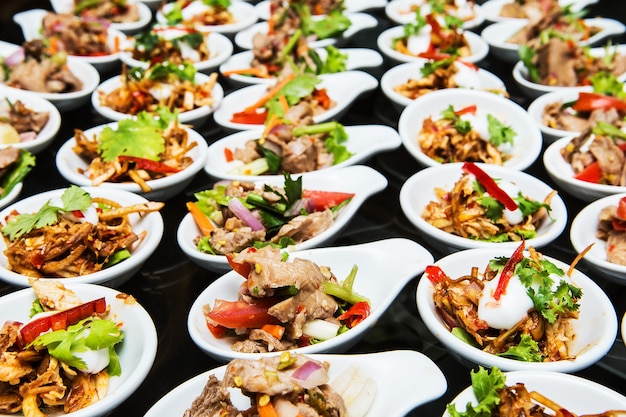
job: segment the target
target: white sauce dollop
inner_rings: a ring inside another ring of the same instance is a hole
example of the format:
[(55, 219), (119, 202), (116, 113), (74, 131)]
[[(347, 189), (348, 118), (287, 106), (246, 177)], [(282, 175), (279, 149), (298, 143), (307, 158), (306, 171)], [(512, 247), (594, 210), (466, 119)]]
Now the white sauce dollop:
[(174, 91), (174, 86), (170, 84), (162, 83), (157, 83), (149, 90), (150, 94), (154, 96), (158, 100), (165, 100), (171, 96), (173, 89)]
[[(461, 120), (469, 121), (473, 130), (477, 132), (482, 140), (489, 141), (490, 137), (488, 126), (489, 126), (486, 114), (475, 114), (467, 113), (460, 116)], [(460, 110), (460, 108), (455, 108), (455, 110)]]
[[(513, 225), (516, 224), (520, 224), (523, 220), (523, 215), (520, 209), (518, 207), (516, 210), (512, 211), (505, 208), (503, 214), (508, 223)], [(515, 184), (507, 180), (502, 179), (498, 183), (499, 187), (505, 192), (512, 198), (517, 197), (520, 191), (519, 187)]]
[[(86, 210), (81, 210), (82, 216), (77, 216), (71, 212), (66, 212), (62, 213), (63, 217), (73, 222), (78, 223), (83, 223), (87, 222), (93, 224), (97, 224), (99, 220), (96, 208), (94, 205), (90, 205)], [(59, 207), (63, 207), (63, 203), (61, 198), (54, 198), (49, 201), (51, 206)]]
[(211, 9), (211, 7), (206, 5), (201, 1), (193, 1), (186, 7), (182, 9), (182, 14), (183, 20), (190, 20), (195, 16), (204, 12)]
[(75, 356), (83, 360), (88, 368), (84, 371), (88, 373), (93, 374), (97, 373), (101, 371), (107, 367), (109, 363), (109, 353), (107, 348), (103, 348), (105, 349), (93, 350), (89, 349), (83, 352), (74, 352)]
[(505, 293), (501, 295), (499, 300), (493, 299), (493, 294), (498, 283), (499, 279), (499, 275), (491, 281), (486, 281), (478, 303), (478, 318), (484, 321), (491, 327), (497, 329), (510, 329), (527, 315), (528, 311), (533, 308), (533, 303), (526, 293), (526, 288), (521, 282), (517, 275), (512, 276), (506, 288)]
[(464, 64), (456, 62), (455, 65), (457, 68), (457, 72), (454, 76), (454, 80), (459, 87), (475, 89), (482, 89), (482, 84), (477, 70), (471, 68)]
[(423, 52), (427, 51), (430, 45), (430, 36), (429, 32), (422, 31), (417, 35), (413, 35), (408, 38), (407, 43), (407, 48), (409, 52), (413, 55), (417, 55)]

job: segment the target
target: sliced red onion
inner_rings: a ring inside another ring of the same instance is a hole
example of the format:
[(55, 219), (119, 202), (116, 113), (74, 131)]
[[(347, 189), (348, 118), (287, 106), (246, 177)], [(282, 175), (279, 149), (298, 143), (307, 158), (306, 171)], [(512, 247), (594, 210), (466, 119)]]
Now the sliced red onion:
[(228, 206), (231, 211), (241, 220), (247, 224), (253, 231), (264, 230), (265, 228), (261, 222), (257, 219), (251, 211), (247, 209), (243, 203), (237, 198), (232, 198), (229, 202)]
[(309, 389), (327, 383), (328, 377), (326, 370), (317, 362), (309, 360), (307, 361), (292, 373), (292, 378), (298, 380), (300, 386), (305, 389)]
[(5, 62), (7, 66), (12, 67), (19, 64), (23, 62), (25, 58), (25, 53), (23, 47), (18, 47), (17, 50), (12, 53), (5, 58)]
[(301, 211), (304, 210), (308, 213), (312, 213), (314, 210), (314, 203), (312, 199), (308, 198), (301, 198), (295, 202), (292, 206), (285, 211), (284, 215), (288, 217), (300, 215)]
[(28, 132), (24, 132), (20, 133), (20, 141), (22, 142), (26, 142), (34, 140), (37, 136), (37, 133), (33, 131), (26, 131)]

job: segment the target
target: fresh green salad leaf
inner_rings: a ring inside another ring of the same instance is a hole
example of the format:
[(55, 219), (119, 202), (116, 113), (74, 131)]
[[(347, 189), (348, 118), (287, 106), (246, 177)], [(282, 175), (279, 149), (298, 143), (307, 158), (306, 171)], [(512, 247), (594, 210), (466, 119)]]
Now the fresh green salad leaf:
[(509, 126), (505, 126), (499, 119), (495, 117), (490, 114), (487, 114), (488, 126), (488, 131), (490, 136), (489, 141), (496, 146), (499, 146), (506, 143), (514, 144), (514, 139), (518, 134)]
[(492, 367), (490, 371), (480, 366), (477, 371), (472, 370), (470, 373), (473, 391), (478, 402), (477, 404), (467, 403), (465, 411), (457, 411), (455, 404), (448, 404), (446, 408), (451, 417), (491, 417), (494, 410), (500, 402), (499, 392), (505, 387), (505, 378), (500, 368)]
[(497, 354), (498, 356), (507, 357), (520, 361), (531, 362), (543, 362), (544, 358), (541, 354), (538, 344), (529, 334), (522, 334), (518, 345), (511, 346), (504, 352)]
[(3, 175), (0, 181), (0, 186), (3, 190), (0, 194), (0, 198), (2, 198), (9, 194), (17, 184), (21, 182), (24, 178), (32, 169), (35, 165), (36, 160), (35, 156), (25, 149), (20, 149), (20, 154), (18, 160), (10, 167), (8, 172)]
[(589, 77), (593, 87), (594, 92), (601, 94), (608, 95), (620, 98), (626, 97), (626, 92), (624, 92), (624, 83), (619, 80), (615, 75), (609, 72), (605, 71), (601, 71)]
[(307, 6), (299, 8), (301, 9), (302, 26), (303, 30), (306, 35), (314, 34), (319, 39), (327, 39), (339, 35), (349, 29), (352, 23), (348, 17), (343, 14), (341, 10), (333, 10), (322, 19), (312, 19), (310, 11)]
[(598, 135), (604, 136), (608, 136), (613, 138), (617, 137), (618, 138), (626, 139), (626, 133), (616, 126), (610, 123), (603, 121), (598, 121), (592, 129), (592, 133)]
[(433, 73), (440, 68), (447, 68), (451, 65), (453, 65), (456, 59), (456, 56), (452, 56), (447, 58), (439, 60), (431, 61), (426, 62), (421, 68), (420, 71), (423, 77), (427, 77), (429, 75)]
[(518, 54), (525, 67), (526, 67), (529, 73), (529, 77), (531, 81), (536, 83), (540, 80), (538, 67), (534, 60), (537, 51), (526, 45), (520, 45), (518, 49)]
[(323, 64), (319, 73), (337, 73), (341, 72), (346, 71), (347, 67), (347, 61), (348, 57), (347, 54), (343, 53), (337, 48), (331, 45), (330, 45), (325, 48), (327, 53), (326, 61)]

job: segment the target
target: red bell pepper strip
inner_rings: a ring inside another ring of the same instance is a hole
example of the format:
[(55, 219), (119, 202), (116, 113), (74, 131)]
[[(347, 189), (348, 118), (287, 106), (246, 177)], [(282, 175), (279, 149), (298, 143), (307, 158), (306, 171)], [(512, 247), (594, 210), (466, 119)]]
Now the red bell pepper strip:
[(430, 283), (436, 284), (447, 279), (447, 276), (439, 266), (433, 265), (428, 265), (425, 269), (428, 279), (432, 282)]
[(619, 219), (622, 220), (626, 221), (626, 197), (622, 197), (619, 201), (616, 214)]
[(216, 324), (230, 329), (243, 328), (260, 328), (266, 324), (279, 324), (279, 320), (268, 313), (269, 306), (270, 308), (277, 300), (267, 299), (260, 300), (254, 303), (249, 303), (242, 300), (233, 301), (219, 300), (215, 301), (213, 309), (206, 316)]
[(455, 115), (460, 116), (466, 114), (475, 114), (477, 110), (477, 106), (476, 105), (472, 105), (456, 110), (454, 112)]
[(264, 110), (260, 112), (254, 111), (245, 111), (234, 113), (231, 118), (231, 122), (235, 123), (246, 124), (259, 124), (261, 125), (265, 123), (268, 114), (267, 110)]
[(483, 186), (489, 195), (503, 204), (507, 209), (512, 211), (517, 209), (518, 207), (514, 200), (503, 190), (496, 183), (488, 174), (475, 164), (471, 162), (465, 162), (462, 167), (463, 171), (467, 172), (474, 175), (479, 183)]
[(328, 208), (334, 207), (355, 196), (355, 193), (336, 192), (328, 191), (314, 190), (304, 189), (302, 192), (302, 198), (306, 198), (312, 200), (315, 211), (322, 211)]
[(20, 329), (20, 333), (23, 343), (26, 345), (32, 342), (41, 334), (50, 330), (62, 330), (78, 322), (95, 314), (103, 314), (106, 310), (106, 299), (103, 297), (88, 302), (75, 307), (33, 320), (25, 325)]
[(577, 100), (572, 107), (573, 110), (578, 111), (591, 111), (597, 109), (605, 109), (614, 108), (620, 110), (626, 110), (626, 101), (619, 99), (619, 98), (597, 93), (587, 92), (580, 92)]
[(134, 162), (138, 169), (143, 169), (149, 171), (166, 174), (169, 173), (176, 173), (180, 171), (179, 169), (160, 162), (134, 156), (120, 155), (118, 158), (122, 161)]
[(345, 312), (337, 317), (338, 320), (343, 321), (348, 328), (352, 328), (361, 323), (364, 319), (368, 317), (370, 313), (370, 306), (369, 302), (365, 301), (361, 301), (354, 304)]
[(516, 266), (524, 257), (523, 253), (525, 248), (525, 240), (522, 240), (522, 242), (514, 252), (508, 260), (504, 266), (495, 290), (493, 296), (494, 300), (499, 300), (502, 294), (506, 293), (506, 288), (510, 280), (514, 273)]

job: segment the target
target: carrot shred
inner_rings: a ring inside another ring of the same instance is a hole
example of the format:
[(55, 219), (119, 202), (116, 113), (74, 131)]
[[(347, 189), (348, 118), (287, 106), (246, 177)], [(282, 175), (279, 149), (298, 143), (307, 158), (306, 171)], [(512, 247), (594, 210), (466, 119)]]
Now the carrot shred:
[(284, 114), (288, 111), (289, 107), (287, 100), (285, 96), (286, 95), (280, 95), (278, 98), (280, 104)]
[(285, 78), (278, 82), (262, 97), (258, 101), (244, 109), (244, 112), (253, 112), (257, 109), (261, 107), (271, 99), (289, 82), (294, 78), (294, 74), (290, 72)]
[[(267, 394), (257, 395), (257, 410), (259, 417), (279, 417), (276, 411)], [(268, 401), (266, 403), (265, 400), (261, 400), (265, 397)]]
[(250, 67), (248, 68), (236, 69), (222, 72), (224, 76), (229, 76), (235, 74), (249, 75), (254, 76), (260, 78), (271, 78), (270, 74), (265, 67), (259, 68)]
[(567, 272), (567, 276), (570, 277), (579, 261), (591, 250), (595, 243), (591, 243), (590, 245), (585, 248), (582, 252), (577, 255), (575, 259), (571, 262), (570, 266)]
[(261, 330), (265, 331), (273, 336), (277, 339), (281, 339), (285, 331), (285, 330), (284, 326), (279, 325), (275, 324), (266, 324), (261, 327)]
[(277, 125), (280, 121), (280, 120), (278, 116), (279, 115), (273, 114), (267, 122), (263, 133), (261, 137), (264, 138), (267, 136), (271, 129)]
[(209, 236), (214, 228), (213, 224), (210, 220), (198, 207), (194, 202), (187, 202), (186, 206), (189, 212), (191, 213), (194, 220), (204, 236)]

